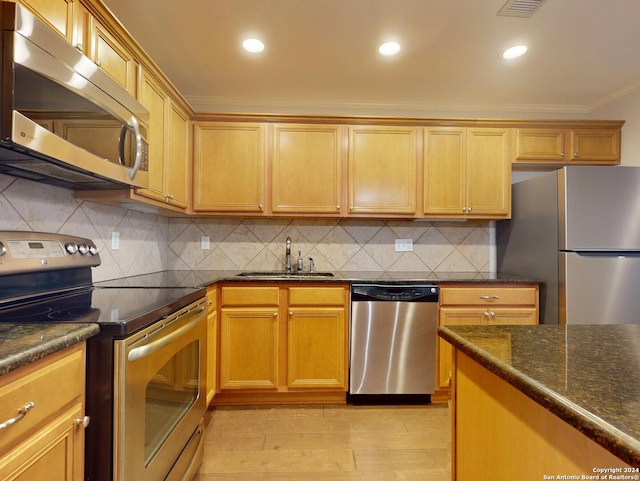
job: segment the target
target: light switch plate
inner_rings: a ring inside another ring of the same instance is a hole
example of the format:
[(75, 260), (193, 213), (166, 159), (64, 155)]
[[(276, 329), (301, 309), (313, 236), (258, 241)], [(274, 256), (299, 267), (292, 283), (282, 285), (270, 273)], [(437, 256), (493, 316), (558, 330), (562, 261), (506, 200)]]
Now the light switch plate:
[(115, 231), (112, 232), (111, 241), (111, 249), (114, 250), (119, 250), (120, 241), (119, 232)]
[(395, 251), (398, 252), (408, 252), (413, 251), (413, 243), (412, 239), (396, 239), (395, 242)]
[(204, 250), (209, 250), (210, 248), (210, 237), (206, 236), (202, 236), (201, 239), (201, 249)]

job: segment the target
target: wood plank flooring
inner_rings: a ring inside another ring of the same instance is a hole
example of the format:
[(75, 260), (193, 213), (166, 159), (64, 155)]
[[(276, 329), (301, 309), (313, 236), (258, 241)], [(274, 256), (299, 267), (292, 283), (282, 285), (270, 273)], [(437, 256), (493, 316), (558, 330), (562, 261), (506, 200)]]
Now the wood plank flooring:
[(204, 460), (194, 481), (242, 481), (246, 480), (289, 481), (450, 481), (451, 452), (450, 433), (450, 411), (447, 404), (433, 404), (428, 406), (337, 406), (233, 407), (215, 408), (208, 413)]

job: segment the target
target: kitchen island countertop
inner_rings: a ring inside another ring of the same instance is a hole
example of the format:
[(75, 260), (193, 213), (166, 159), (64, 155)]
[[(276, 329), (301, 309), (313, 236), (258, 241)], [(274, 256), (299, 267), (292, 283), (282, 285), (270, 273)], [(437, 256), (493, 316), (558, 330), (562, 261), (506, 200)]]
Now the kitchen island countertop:
[(56, 352), (98, 334), (99, 328), (97, 324), (87, 323), (76, 324), (72, 323), (0, 323), (0, 376)]
[(640, 466), (640, 325), (547, 325), (525, 326), (441, 326), (438, 331), (439, 335), (459, 350), (516, 388), (555, 415), (621, 459), (633, 466)]

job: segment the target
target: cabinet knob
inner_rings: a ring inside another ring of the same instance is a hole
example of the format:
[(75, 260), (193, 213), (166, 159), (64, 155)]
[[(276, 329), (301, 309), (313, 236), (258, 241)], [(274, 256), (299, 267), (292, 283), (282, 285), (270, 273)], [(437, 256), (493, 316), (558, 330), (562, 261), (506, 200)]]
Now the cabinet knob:
[(574, 159), (575, 158), (579, 157), (579, 153), (578, 152), (574, 152), (573, 157), (574, 155)]
[(566, 153), (564, 151), (560, 153), (561, 157), (564, 157), (562, 158), (566, 157)]
[(83, 52), (83, 44), (81, 43), (77, 43), (76, 42), (75, 47), (78, 51)]
[(485, 311), (483, 314), (483, 316), (487, 319), (488, 319), (490, 315), (488, 311)]
[(340, 210), (340, 205), (336, 205), (336, 210)]
[(90, 418), (89, 416), (85, 416), (81, 418), (77, 418), (75, 421), (75, 425), (78, 427), (83, 426), (81, 427), (86, 428), (89, 426), (90, 422)]
[(293, 317), (293, 312), (289, 311), (289, 316), (292, 317)]
[(100, 59), (96, 59), (95, 64), (100, 67), (101, 66), (101, 62)]

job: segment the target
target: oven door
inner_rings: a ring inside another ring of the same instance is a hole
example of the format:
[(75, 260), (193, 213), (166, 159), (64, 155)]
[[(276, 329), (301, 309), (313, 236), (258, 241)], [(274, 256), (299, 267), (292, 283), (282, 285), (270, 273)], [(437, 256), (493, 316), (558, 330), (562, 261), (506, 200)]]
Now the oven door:
[[(204, 301), (197, 301), (124, 340), (116, 341), (114, 352), (116, 366), (114, 396), (114, 481), (148, 480), (165, 479), (183, 451), (194, 454), (193, 444), (202, 444), (202, 429), (199, 424), (206, 411), (204, 388), (206, 349), (206, 305)], [(192, 464), (181, 459), (179, 465)]]

